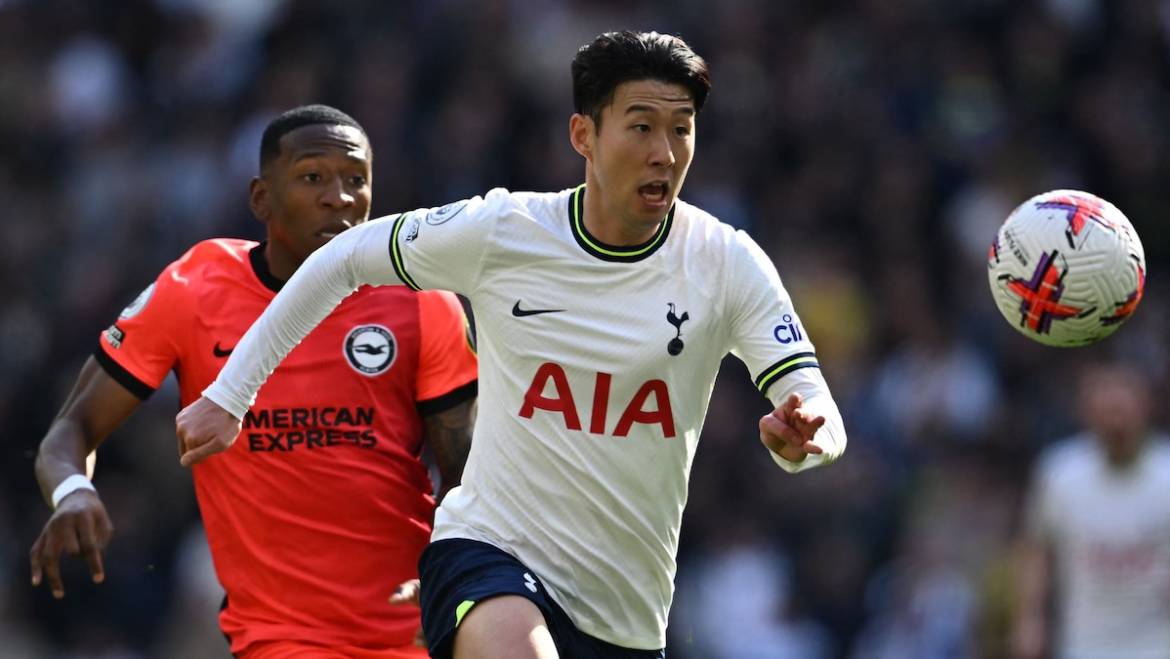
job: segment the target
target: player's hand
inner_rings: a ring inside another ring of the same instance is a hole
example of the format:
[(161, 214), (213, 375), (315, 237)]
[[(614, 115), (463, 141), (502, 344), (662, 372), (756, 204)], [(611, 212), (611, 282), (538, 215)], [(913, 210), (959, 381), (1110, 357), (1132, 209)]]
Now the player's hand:
[[(408, 605), (419, 606), (420, 602), (419, 597), (421, 588), (419, 579), (411, 579), (399, 585), (389, 600), (390, 604), (401, 605)], [(414, 642), (416, 646), (423, 648), (427, 647), (423, 631), (421, 628), (416, 631)]]
[(64, 588), (60, 574), (59, 559), (62, 551), (74, 556), (82, 555), (88, 563), (93, 583), (102, 583), (105, 577), (102, 559), (102, 552), (108, 543), (113, 531), (113, 527), (106, 510), (96, 492), (85, 489), (79, 489), (64, 497), (55, 511), (45, 525), (30, 551), (31, 582), (34, 587), (40, 585), (46, 575), (53, 597), (59, 599), (64, 598)]
[(227, 450), (234, 442), (241, 429), (241, 421), (216, 404), (204, 397), (200, 397), (197, 401), (183, 409), (176, 418), (176, 431), (179, 444), (180, 461), (183, 466), (190, 466), (196, 464), (217, 453)]
[(822, 416), (816, 416), (802, 409), (802, 400), (799, 394), (792, 393), (782, 405), (769, 414), (762, 417), (759, 423), (761, 442), (769, 449), (790, 462), (801, 462), (808, 454), (823, 454), (823, 449), (812, 441), (818, 429), (824, 425), (826, 419)]

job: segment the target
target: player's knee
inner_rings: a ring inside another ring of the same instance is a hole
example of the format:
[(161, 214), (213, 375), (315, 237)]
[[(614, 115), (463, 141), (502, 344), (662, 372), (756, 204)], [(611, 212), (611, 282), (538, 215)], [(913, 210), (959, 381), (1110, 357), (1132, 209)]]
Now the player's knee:
[(453, 654), (455, 659), (557, 659), (558, 655), (544, 617), (539, 608), (529, 600), (518, 596), (500, 596), (475, 604), (463, 618), (456, 631)]

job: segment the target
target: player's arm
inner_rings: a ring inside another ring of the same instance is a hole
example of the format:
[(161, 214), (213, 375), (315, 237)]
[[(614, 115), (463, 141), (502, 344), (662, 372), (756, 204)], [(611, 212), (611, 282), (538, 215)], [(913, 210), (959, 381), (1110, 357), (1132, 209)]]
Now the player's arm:
[[(468, 389), (471, 397), (442, 410), (424, 415), (424, 439), (431, 448), (440, 476), (440, 487), (436, 497), (440, 503), (449, 491), (460, 484), (462, 475), (470, 448), (476, 408), (476, 400), (473, 386)], [(390, 604), (420, 606), (420, 579), (414, 578), (400, 584), (389, 599)], [(422, 648), (428, 647), (421, 627), (416, 631), (415, 645)]]
[(779, 466), (792, 473), (832, 462), (843, 453), (847, 441), (842, 418), (825, 382), (818, 369), (804, 368), (789, 373), (773, 384), (767, 393), (776, 409), (761, 418), (759, 424), (761, 441), (768, 449)]
[(1033, 484), (1026, 497), (1020, 532), (1014, 550), (1015, 590), (1015, 603), (1011, 639), (1012, 656), (1018, 659), (1038, 659), (1045, 656), (1048, 646), (1048, 604), (1051, 591), (1053, 535), (1059, 516), (1057, 499), (1054, 495), (1049, 472), (1053, 466), (1048, 453), (1038, 463), (1033, 478)]
[(814, 347), (806, 332), (772, 262), (746, 233), (737, 232), (727, 258), (728, 270), (724, 288), (731, 333), (731, 352), (742, 359), (755, 377), (756, 387), (772, 402), (774, 410), (759, 420), (760, 439), (776, 463), (788, 472), (793, 473), (832, 462), (844, 452), (847, 440), (841, 415), (820, 370)]
[(460, 403), (449, 409), (424, 417), (425, 440), (431, 448), (440, 476), (440, 486), (438, 496), (440, 502), (451, 489), (459, 485), (470, 448), (477, 400), (473, 398)]
[(1016, 603), (1011, 642), (1012, 655), (1017, 659), (1038, 659), (1043, 656), (1048, 643), (1047, 632), (1047, 607), (1051, 569), (1050, 550), (1046, 542), (1032, 534), (1025, 533), (1017, 544), (1014, 558), (1015, 562)]
[(88, 564), (94, 583), (104, 580), (101, 552), (109, 541), (113, 528), (105, 507), (87, 479), (87, 460), (110, 433), (136, 410), (142, 400), (109, 375), (91, 356), (85, 363), (73, 388), (40, 444), (35, 464), (36, 477), (46, 501), (55, 509), (30, 550), (32, 584), (37, 587), (46, 576), (54, 597), (64, 597), (64, 589), (60, 574), (59, 559), (62, 551), (74, 556), (82, 555)]
[(468, 322), (461, 304), (454, 294), (444, 291), (423, 291), (417, 295), (421, 331), (420, 356), (416, 385), (419, 397), (418, 406), (424, 421), (425, 440), (430, 447), (440, 474), (439, 500), (460, 483), (470, 449), (478, 384), (478, 364)]
[(407, 213), (377, 219), (347, 230), (317, 250), (302, 264), (240, 341), (213, 384), (177, 417), (177, 433), (184, 450), (180, 463), (189, 466), (228, 448), (238, 435), (243, 417), (263, 383), (287, 354), (346, 297), (360, 286), (405, 284), (415, 289), (434, 288), (468, 292), (477, 280), (493, 219), (508, 211), (508, 191), (499, 190), (443, 208), (457, 208), (445, 215), (437, 216), (443, 209)]
[(230, 447), (241, 428), (241, 421), (263, 383), (287, 354), (341, 302), (363, 284), (402, 284), (390, 262), (388, 247), (398, 215), (364, 223), (346, 231), (317, 250), (301, 265), (266, 309), (240, 340), (214, 382), (203, 392), (203, 396), (181, 411), (176, 420), (176, 430), (180, 445), (181, 465), (190, 466)]

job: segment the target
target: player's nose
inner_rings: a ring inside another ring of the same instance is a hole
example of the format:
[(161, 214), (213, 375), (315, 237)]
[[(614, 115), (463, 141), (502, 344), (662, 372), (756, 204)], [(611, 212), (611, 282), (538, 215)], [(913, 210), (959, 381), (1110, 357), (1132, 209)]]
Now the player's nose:
[(355, 198), (353, 194), (347, 190), (343, 182), (339, 177), (335, 177), (326, 185), (325, 185), (320, 198), (322, 205), (331, 208), (339, 208), (351, 206), (355, 203)]
[(649, 156), (649, 165), (656, 167), (670, 167), (674, 165), (676, 160), (670, 140), (669, 136), (663, 133), (651, 140)]

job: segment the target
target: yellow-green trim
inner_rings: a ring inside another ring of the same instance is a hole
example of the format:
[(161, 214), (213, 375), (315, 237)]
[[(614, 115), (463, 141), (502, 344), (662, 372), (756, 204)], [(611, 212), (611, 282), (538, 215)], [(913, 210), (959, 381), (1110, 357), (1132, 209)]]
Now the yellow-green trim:
[(634, 261), (649, 255), (661, 246), (670, 230), (675, 212), (675, 205), (671, 206), (666, 216), (660, 223), (657, 233), (647, 242), (628, 250), (623, 250), (599, 243), (588, 234), (583, 222), (583, 196), (587, 185), (583, 183), (576, 188), (570, 198), (570, 223), (575, 239), (587, 251), (605, 260)]
[(475, 601), (465, 600), (456, 607), (456, 619), (455, 626), (458, 627), (468, 611), (477, 603)]
[(810, 352), (805, 352), (792, 355), (774, 364), (765, 370), (756, 380), (756, 384), (760, 391), (766, 393), (768, 387), (781, 377), (800, 368), (813, 367), (820, 367), (815, 354)]
[(391, 260), (396, 274), (403, 282), (407, 286), (416, 291), (422, 290), (414, 281), (406, 271), (404, 263), (401, 256), (399, 240), (398, 239), (400, 231), (406, 220), (412, 213), (403, 213), (398, 215), (393, 228), (390, 243)]

